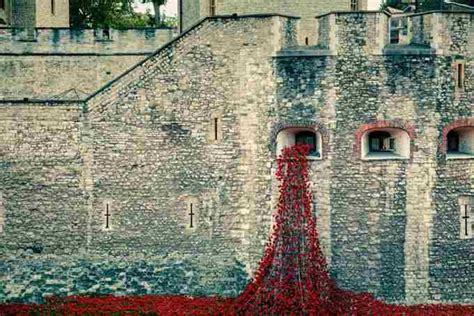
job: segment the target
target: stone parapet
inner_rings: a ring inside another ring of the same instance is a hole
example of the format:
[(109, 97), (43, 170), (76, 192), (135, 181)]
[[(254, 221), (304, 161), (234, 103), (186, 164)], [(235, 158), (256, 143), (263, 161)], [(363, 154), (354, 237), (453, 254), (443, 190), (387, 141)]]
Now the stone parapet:
[(33, 29), (23, 28), (5, 28), (0, 28), (0, 54), (114, 54), (122, 54), (151, 53), (170, 40), (175, 36), (176, 30), (172, 28), (143, 28), (118, 30), (114, 29), (80, 29), (58, 28), (37, 28)]
[(474, 45), (472, 37), (474, 24), (472, 22), (473, 12), (468, 12), (435, 11), (418, 14), (410, 15), (408, 19), (412, 34), (411, 43), (425, 45), (435, 49), (437, 54), (443, 55), (454, 54), (466, 55), (474, 51)]

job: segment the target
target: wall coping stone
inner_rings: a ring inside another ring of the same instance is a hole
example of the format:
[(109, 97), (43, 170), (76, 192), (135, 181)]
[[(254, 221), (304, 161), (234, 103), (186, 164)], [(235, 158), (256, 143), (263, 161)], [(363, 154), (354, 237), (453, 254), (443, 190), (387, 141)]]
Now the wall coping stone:
[(33, 105), (40, 106), (61, 106), (68, 105), (75, 106), (84, 104), (84, 100), (64, 100), (42, 99), (26, 99), (28, 100), (22, 99), (0, 99), (0, 106), (4, 105), (9, 106), (22, 106), (26, 105), (29, 106)]
[(410, 44), (406, 45), (392, 44), (387, 44), (383, 49), (383, 54), (386, 55), (402, 56), (415, 55), (435, 55), (437, 50), (427, 45)]
[(0, 25), (0, 30), (23, 30), (27, 29), (46, 30), (69, 30), (73, 32), (93, 31), (107, 29), (120, 31), (137, 30), (171, 30), (176, 29), (178, 28), (172, 27), (163, 26), (161, 27), (140, 27), (118, 28), (85, 28), (63, 27), (33, 27), (31, 28), (23, 27), (1, 26)]
[(405, 17), (409, 17), (426, 15), (433, 14), (447, 14), (445, 15), (454, 14), (468, 14), (473, 15), (474, 13), (474, 12), (466, 10), (458, 10), (454, 11), (444, 10), (431, 10), (433, 11), (428, 11), (417, 13), (415, 13), (403, 15)]
[(316, 56), (330, 56), (332, 55), (329, 49), (322, 48), (317, 46), (301, 46), (297, 47), (286, 49), (279, 51), (275, 57), (295, 57)]
[(386, 11), (374, 10), (362, 11), (364, 10), (352, 11), (346, 10), (343, 10), (339, 11), (331, 11), (327, 13), (320, 15), (314, 17), (317, 19), (330, 15), (341, 15), (360, 14), (384, 14), (390, 17), (391, 15), (390, 13)]

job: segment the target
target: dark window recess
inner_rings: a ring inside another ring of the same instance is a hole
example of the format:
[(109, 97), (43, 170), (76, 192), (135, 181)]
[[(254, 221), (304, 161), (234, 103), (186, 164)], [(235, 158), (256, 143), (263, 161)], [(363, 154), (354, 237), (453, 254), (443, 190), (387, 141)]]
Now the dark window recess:
[(460, 140), (459, 135), (456, 131), (452, 131), (448, 133), (447, 138), (447, 151), (450, 152), (459, 152), (459, 148)]
[(314, 132), (306, 131), (302, 131), (304, 132), (300, 132), (295, 135), (295, 144), (299, 145), (304, 144), (309, 145), (310, 147), (309, 156), (320, 156), (320, 154), (317, 150), (317, 140), (316, 135)]
[(214, 118), (214, 140), (218, 140), (218, 118)]
[(102, 32), (102, 36), (103, 40), (110, 40), (111, 36), (110, 38), (110, 30), (108, 29), (103, 29)]
[(51, 0), (51, 14), (54, 15), (55, 15), (55, 0)]
[(351, 0), (351, 10), (353, 11), (357, 11), (359, 9), (358, 0)]
[(0, 9), (5, 9), (5, 0), (0, 0)]
[(307, 36), (305, 39), (305, 44), (308, 45), (309, 45), (309, 39)]
[(395, 139), (391, 137), (391, 134), (387, 132), (383, 131), (377, 131), (369, 134), (369, 152), (393, 152), (395, 149)]
[(210, 4), (209, 11), (210, 16), (215, 16), (216, 14), (216, 0), (210, 0)]

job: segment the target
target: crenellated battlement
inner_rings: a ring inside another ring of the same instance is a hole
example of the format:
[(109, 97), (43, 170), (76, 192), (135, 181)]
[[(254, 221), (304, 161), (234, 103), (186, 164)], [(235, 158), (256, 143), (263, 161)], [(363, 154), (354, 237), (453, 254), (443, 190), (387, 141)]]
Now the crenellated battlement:
[(351, 51), (356, 47), (365, 47), (369, 53), (376, 54), (380, 54), (385, 46), (388, 42), (388, 23), (390, 16), (388, 13), (380, 11), (339, 11), (328, 13), (317, 17), (319, 26), (318, 41), (318, 46), (329, 50), (331, 54), (340, 54)]
[(172, 39), (176, 34), (177, 30), (173, 28), (147, 28), (125, 29), (120, 30), (114, 29), (81, 29), (59, 28), (18, 28), (4, 27), (0, 29), (0, 54), (123, 54), (137, 54), (150, 53)]
[(443, 55), (452, 54), (465, 55), (474, 50), (474, 42), (468, 38), (473, 33), (472, 12), (457, 11), (436, 11), (405, 15), (393, 15), (380, 11), (342, 11), (340, 12), (331, 12), (317, 17), (318, 23), (318, 47), (329, 50), (330, 54), (338, 54), (351, 53), (354, 49), (362, 48), (369, 54), (384, 54), (390, 51), (391, 53), (399, 49), (404, 49), (408, 46), (425, 47), (427, 52)]

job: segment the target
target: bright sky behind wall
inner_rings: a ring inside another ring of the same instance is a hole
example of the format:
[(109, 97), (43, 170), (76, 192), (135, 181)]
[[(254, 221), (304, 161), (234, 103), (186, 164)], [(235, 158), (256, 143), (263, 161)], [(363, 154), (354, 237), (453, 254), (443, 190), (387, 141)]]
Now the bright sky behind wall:
[[(162, 7), (162, 13), (163, 13), (168, 16), (177, 16), (177, 0), (168, 0), (166, 5)], [(148, 10), (153, 13), (153, 5), (150, 3), (142, 4), (141, 2), (143, 1), (139, 0), (135, 0), (135, 10), (138, 12), (145, 12)]]

